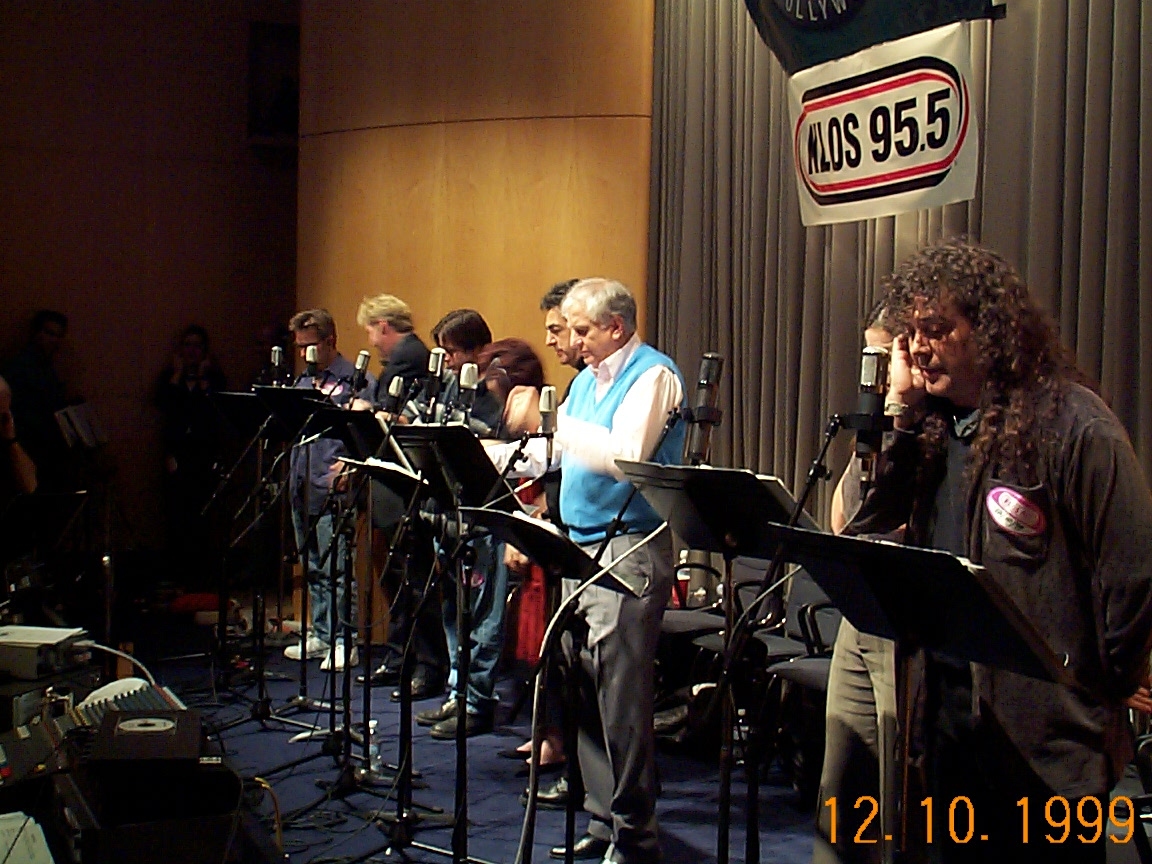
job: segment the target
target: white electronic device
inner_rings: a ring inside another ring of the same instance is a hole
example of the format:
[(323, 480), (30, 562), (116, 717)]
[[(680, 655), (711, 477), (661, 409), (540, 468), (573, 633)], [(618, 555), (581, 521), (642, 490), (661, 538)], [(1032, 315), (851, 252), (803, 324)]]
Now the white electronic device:
[(0, 673), (24, 680), (35, 680), (75, 666), (88, 660), (88, 653), (77, 647), (76, 643), (86, 638), (86, 631), (81, 628), (61, 628), (13, 625), (0, 626)]

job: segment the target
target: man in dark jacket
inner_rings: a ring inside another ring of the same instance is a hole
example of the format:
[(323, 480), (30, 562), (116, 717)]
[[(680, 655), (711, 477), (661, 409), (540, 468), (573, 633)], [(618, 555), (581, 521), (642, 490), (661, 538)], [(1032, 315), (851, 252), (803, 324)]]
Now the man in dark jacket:
[[(443, 691), (448, 664), (447, 650), (440, 621), (438, 596), (425, 603), (418, 618), (415, 614), (431, 569), (431, 542), (417, 519), (407, 545), (408, 555), (393, 555), (389, 572), (379, 574), (382, 585), (391, 599), (388, 634), (383, 662), (371, 673), (370, 682), (375, 686), (399, 684), (401, 654), (410, 637), (415, 661), (411, 687), (414, 699), (439, 694)], [(385, 405), (391, 382), (397, 378), (402, 379), (404, 395), (412, 395), (413, 383), (422, 381), (427, 373), (429, 350), (415, 332), (412, 311), (406, 302), (392, 295), (383, 294), (363, 299), (356, 319), (365, 329), (368, 340), (383, 364), (370, 405), (357, 406), (379, 411)], [(373, 562), (380, 567), (388, 557), (387, 550), (395, 536), (407, 503), (382, 483), (373, 481), (372, 486), (372, 510), (375, 533)]]
[[(949, 551), (982, 565), (1067, 669), (1075, 683), (1067, 686), (927, 652), (919, 728), (925, 742), (926, 807), (905, 801), (910, 836), (923, 845), (932, 818), (932, 857), (948, 862), (986, 860), (990, 850), (1014, 852), (1012, 861), (1104, 861), (1106, 842), (1090, 825), (1100, 813), (1107, 828), (1110, 792), (1131, 754), (1124, 703), (1146, 695), (1152, 632), (1152, 496), (1124, 429), (1102, 400), (1087, 386), (1018, 274), (996, 254), (960, 241), (925, 249), (902, 264), (890, 279), (889, 309), (906, 330), (894, 342), (886, 411), (897, 429), (879, 463), (877, 480), (845, 533), (880, 534), (906, 524), (905, 543)], [(1068, 813), (1072, 830), (1063, 842), (1058, 824)], [(971, 830), (974, 842), (958, 844)]]

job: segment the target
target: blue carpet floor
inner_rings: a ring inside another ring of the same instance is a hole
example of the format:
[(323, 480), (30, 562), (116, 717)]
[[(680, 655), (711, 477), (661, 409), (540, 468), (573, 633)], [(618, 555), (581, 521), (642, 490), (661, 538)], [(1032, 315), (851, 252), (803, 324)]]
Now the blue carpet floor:
[[(468, 851), (472, 857), (502, 864), (514, 860), (524, 811), (518, 798), (527, 781), (515, 774), (518, 764), (498, 754), (526, 740), (527, 718), (522, 716), (515, 726), (498, 725), (493, 733), (470, 738), (468, 753), (469, 822)], [(662, 791), (658, 809), (664, 858), (667, 864), (698, 864), (716, 860), (718, 763), (678, 753), (660, 752), (659, 763)], [(267, 777), (283, 814), (323, 799), (318, 783), (337, 777), (335, 759), (321, 754), (321, 741), (288, 742), (299, 729), (248, 720), (221, 734), (231, 765), (245, 778), (261, 776), (290, 761), (313, 756), (307, 762)], [(388, 830), (371, 818), (378, 812), (395, 812), (395, 803), (358, 791), (344, 799), (324, 801), (305, 816), (284, 825), (284, 848), (293, 864), (362, 860), (396, 861), (399, 855), (384, 856)], [(797, 864), (808, 861), (812, 846), (812, 812), (799, 806), (794, 790), (773, 773), (760, 788), (761, 860), (767, 864)], [(251, 716), (247, 700), (257, 694), (254, 683), (229, 692), (211, 692), (208, 671), (184, 663), (161, 665), (155, 670), (163, 682), (183, 682), (186, 703), (200, 709), (207, 723), (219, 727)], [(414, 727), (413, 763), (426, 787), (414, 790), (415, 802), (452, 812), (455, 776), (455, 744), (429, 739), (426, 730)], [(388, 701), (389, 688), (373, 690), (372, 716), (378, 719), (377, 738), (385, 763), (397, 762), (398, 705)], [(291, 679), (268, 681), (273, 710), (282, 709), (299, 690), (296, 665), (270, 651), (269, 672)], [(563, 812), (540, 811), (532, 860), (548, 861), (548, 849), (563, 839)], [(745, 860), (743, 774), (737, 768), (734, 779), (730, 861)], [(452, 841), (451, 828), (429, 826), (416, 832), (416, 841), (448, 851)], [(320, 698), (328, 678), (311, 662), (308, 695)], [(413, 861), (445, 861), (444, 855), (408, 846), (403, 853)], [(284, 712), (289, 716), (328, 728), (328, 714)], [(272, 826), (273, 797), (266, 793), (255, 810)], [(356, 686), (353, 698), (355, 726), (361, 721), (361, 690)], [(413, 712), (438, 705), (440, 699), (417, 703)], [(502, 689), (506, 709), (512, 691), (509, 681)], [(586, 817), (578, 813), (577, 834), (583, 831)]]

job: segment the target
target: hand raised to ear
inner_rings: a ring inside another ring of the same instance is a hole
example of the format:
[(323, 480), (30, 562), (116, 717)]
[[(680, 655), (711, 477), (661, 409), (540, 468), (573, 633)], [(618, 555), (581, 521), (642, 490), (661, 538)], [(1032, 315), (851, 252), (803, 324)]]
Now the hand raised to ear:
[(541, 420), (539, 408), (539, 391), (533, 387), (521, 385), (512, 388), (505, 403), (504, 412), (504, 421), (505, 429), (512, 434), (517, 436), (528, 432), (534, 432), (538, 430), (541, 424)]

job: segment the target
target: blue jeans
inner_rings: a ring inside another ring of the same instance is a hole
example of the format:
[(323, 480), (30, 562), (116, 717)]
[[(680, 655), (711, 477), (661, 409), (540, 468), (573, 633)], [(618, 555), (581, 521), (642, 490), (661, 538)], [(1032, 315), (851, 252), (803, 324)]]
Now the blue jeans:
[[(470, 644), (471, 653), (465, 701), (468, 713), (491, 717), (499, 700), (495, 690), (495, 673), (502, 652), (508, 581), (508, 572), (504, 562), (504, 546), (489, 536), (472, 541), (476, 561), (471, 570), (470, 586), (472, 622)], [(457, 595), (455, 578), (451, 586), (444, 585), (443, 620), (450, 661), (449, 685), (453, 698), (458, 698), (457, 681), (457, 653), (458, 643), (456, 627)]]
[[(321, 571), (320, 558), (327, 550), (332, 538), (335, 520), (331, 513), (324, 513), (319, 519), (316, 532), (307, 556), (306, 578), (308, 589), (310, 612), (310, 633), (326, 645), (332, 645), (330, 574), (331, 555)], [(338, 625), (337, 640), (341, 641), (342, 624), (348, 587), (345, 573), (348, 551), (346, 541), (342, 538), (336, 548), (337, 584), (337, 615)], [(298, 549), (303, 550), (305, 534), (312, 518), (294, 508), (292, 515)], [(356, 617), (356, 604), (352, 603), (352, 621), (354, 625)], [(350, 590), (356, 591), (354, 582)]]

